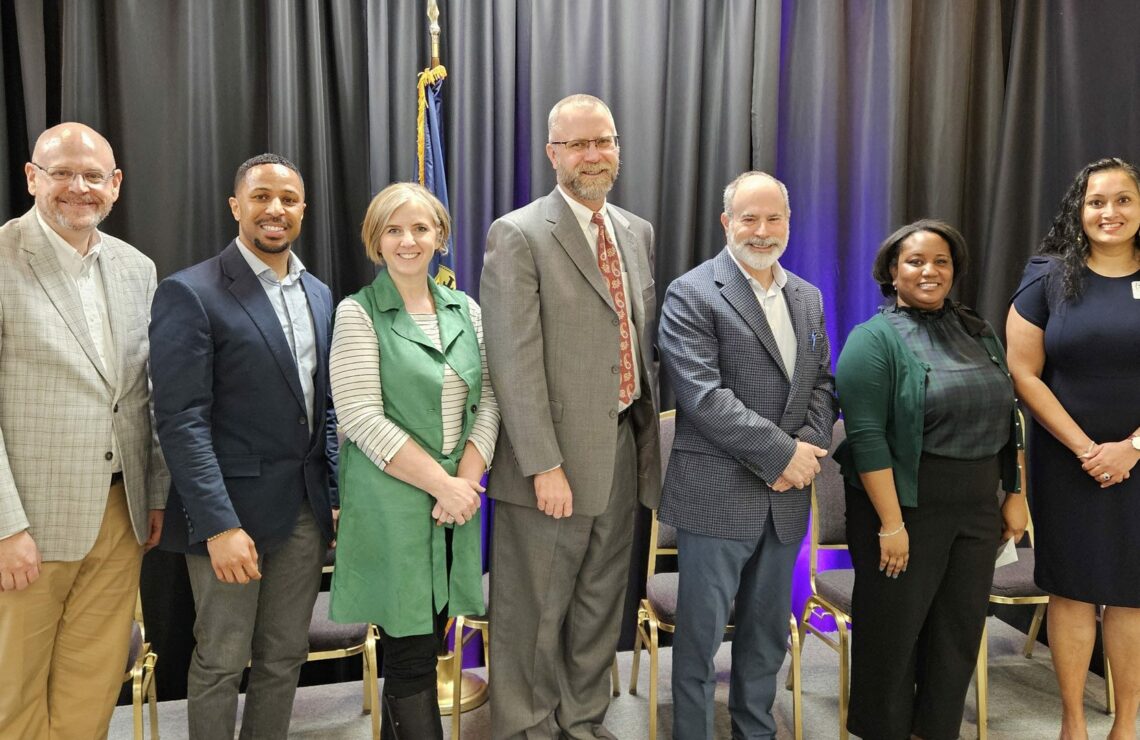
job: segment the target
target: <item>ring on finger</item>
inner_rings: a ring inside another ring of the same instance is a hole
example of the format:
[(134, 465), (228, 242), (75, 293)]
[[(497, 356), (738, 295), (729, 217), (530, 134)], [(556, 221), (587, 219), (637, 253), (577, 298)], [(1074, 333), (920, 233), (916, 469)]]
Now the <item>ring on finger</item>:
[(1103, 481), (1107, 481), (1111, 479), (1111, 474), (1107, 472), (1101, 474), (1100, 479)]

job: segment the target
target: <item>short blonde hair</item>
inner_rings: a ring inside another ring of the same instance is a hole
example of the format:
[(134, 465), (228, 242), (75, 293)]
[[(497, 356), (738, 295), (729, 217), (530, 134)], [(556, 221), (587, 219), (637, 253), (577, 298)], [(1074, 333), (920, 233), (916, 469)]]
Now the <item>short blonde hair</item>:
[(383, 232), (395, 211), (407, 203), (416, 202), (426, 206), (435, 218), (435, 224), (439, 232), (439, 243), (436, 250), (441, 254), (447, 254), (447, 244), (451, 229), (450, 216), (440, 200), (424, 187), (416, 183), (408, 182), (397, 182), (386, 187), (374, 196), (367, 209), (362, 226), (361, 235), (367, 257), (376, 265), (383, 265), (384, 261), (380, 249), (380, 241)]

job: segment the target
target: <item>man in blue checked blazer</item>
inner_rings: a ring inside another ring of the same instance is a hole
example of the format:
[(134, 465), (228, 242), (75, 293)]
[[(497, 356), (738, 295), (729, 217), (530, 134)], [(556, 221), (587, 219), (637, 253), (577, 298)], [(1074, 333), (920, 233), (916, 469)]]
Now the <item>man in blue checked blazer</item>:
[(725, 250), (673, 282), (665, 297), (658, 335), (663, 368), (677, 396), (677, 426), (658, 517), (678, 529), (679, 592), (673, 655), (674, 738), (713, 738), (714, 658), (735, 601), (735, 626), (729, 707), (736, 738), (773, 738), (777, 729), (771, 714), (777, 673), (783, 662), (793, 567), (806, 529), (810, 505), (810, 484), (829, 445), (837, 410), (820, 290), (780, 267), (778, 259), (787, 246), (790, 212), (786, 186), (766, 173), (745, 172), (726, 187), (722, 220), (728, 242)]

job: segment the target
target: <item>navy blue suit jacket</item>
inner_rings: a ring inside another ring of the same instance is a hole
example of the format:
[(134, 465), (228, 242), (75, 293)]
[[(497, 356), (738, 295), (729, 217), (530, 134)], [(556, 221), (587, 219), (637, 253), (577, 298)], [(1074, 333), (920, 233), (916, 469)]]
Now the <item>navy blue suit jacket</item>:
[(335, 482), (336, 432), (328, 385), (328, 357), (333, 315), (330, 289), (306, 271), (301, 278), (313, 319), (318, 359), (314, 388), (313, 425), (309, 424), (296, 364), (273, 308), (259, 280), (233, 242), (217, 256), (162, 280), (154, 296), (150, 328), (152, 381), (158, 436), (172, 475), (161, 545), (162, 549), (206, 555), (207, 537), (240, 526), (254, 539), (259, 552), (271, 551), (291, 533), (302, 505), (309, 505), (326, 539), (333, 539), (331, 507), (337, 505)]
[(664, 300), (658, 335), (663, 370), (677, 397), (677, 423), (658, 514), (661, 521), (698, 534), (739, 539), (759, 537), (770, 513), (780, 542), (794, 542), (804, 537), (810, 505), (810, 488), (775, 493), (771, 488), (792, 458), (796, 439), (828, 449), (837, 410), (820, 290), (790, 272), (783, 291), (796, 337), (797, 349), (793, 374), (789, 376), (781, 360), (774, 335), (748, 281), (726, 249), (671, 283)]

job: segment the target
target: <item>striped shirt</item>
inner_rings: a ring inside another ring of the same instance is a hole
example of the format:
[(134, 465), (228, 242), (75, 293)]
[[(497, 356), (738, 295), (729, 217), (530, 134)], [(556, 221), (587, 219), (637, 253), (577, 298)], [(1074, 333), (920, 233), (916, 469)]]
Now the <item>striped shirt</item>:
[[(356, 300), (344, 299), (337, 308), (330, 354), (330, 376), (333, 399), (342, 433), (356, 444), (379, 469), (384, 469), (409, 438), (408, 433), (385, 416), (380, 373), (380, 349), (371, 318)], [(478, 339), (482, 361), (482, 384), (481, 399), (469, 438), (489, 466), (494, 452), (500, 411), (489, 379), (479, 306), (468, 297), (469, 314)], [(449, 365), (445, 365), (441, 405), (441, 414), (444, 451), (453, 451), (462, 433), (467, 386)], [(441, 350), (438, 320), (435, 314), (409, 314), (436, 347)]]

